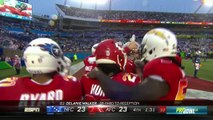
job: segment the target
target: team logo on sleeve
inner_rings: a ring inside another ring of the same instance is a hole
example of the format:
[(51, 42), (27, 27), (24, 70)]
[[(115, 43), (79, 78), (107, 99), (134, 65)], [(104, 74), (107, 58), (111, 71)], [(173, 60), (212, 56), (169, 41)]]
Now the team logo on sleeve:
[(16, 84), (16, 80), (18, 80), (18, 78), (16, 77), (10, 77), (12, 78), (7, 78), (3, 80), (0, 81), (0, 87), (5, 87), (14, 86)]
[(70, 81), (70, 80), (74, 82), (77, 82), (78, 81), (76, 77), (69, 75), (67, 76), (63, 76), (63, 79), (66, 81)]
[(135, 83), (135, 81), (137, 77), (132, 75), (128, 73), (124, 74), (122, 78), (124, 82), (125, 81)]

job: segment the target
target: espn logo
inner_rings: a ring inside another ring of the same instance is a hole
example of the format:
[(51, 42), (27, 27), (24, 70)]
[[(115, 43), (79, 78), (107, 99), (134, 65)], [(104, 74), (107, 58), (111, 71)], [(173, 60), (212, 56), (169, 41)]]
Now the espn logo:
[(40, 112), (40, 108), (34, 107), (35, 108), (31, 107), (30, 108), (26, 108), (25, 107), (24, 112)]

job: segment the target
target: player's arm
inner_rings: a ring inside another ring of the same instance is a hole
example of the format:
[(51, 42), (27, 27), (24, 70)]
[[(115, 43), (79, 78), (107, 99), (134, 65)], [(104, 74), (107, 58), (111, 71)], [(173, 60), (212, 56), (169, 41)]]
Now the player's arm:
[(95, 77), (100, 83), (102, 88), (107, 96), (111, 98), (113, 100), (159, 100), (160, 97), (164, 96), (168, 93), (169, 89), (169, 87), (167, 83), (165, 81), (158, 77), (154, 76), (147, 78), (141, 83), (140, 84), (133, 87), (126, 86), (119, 83), (107, 76), (102, 72), (97, 70), (94, 70), (88, 75), (91, 76), (92, 76), (92, 72), (94, 72), (95, 71)]
[(132, 88), (127, 88), (130, 93), (130, 96), (132, 93), (132, 97), (131, 95), (130, 100), (159, 100), (159, 99), (167, 94), (169, 90), (169, 87), (167, 83), (162, 78), (158, 76), (151, 76), (143, 80), (143, 82), (136, 86)]

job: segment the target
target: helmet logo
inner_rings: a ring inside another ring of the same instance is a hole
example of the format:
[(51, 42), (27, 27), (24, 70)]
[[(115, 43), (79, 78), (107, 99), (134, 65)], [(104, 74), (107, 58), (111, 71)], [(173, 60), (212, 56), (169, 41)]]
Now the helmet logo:
[(61, 54), (61, 53), (58, 47), (57, 46), (53, 46), (52, 48), (52, 52), (55, 57), (59, 57)]
[(166, 37), (163, 32), (156, 30), (150, 30), (152, 31), (148, 32), (148, 34), (153, 34), (163, 39), (166, 39)]
[(60, 57), (62, 55), (61, 51), (59, 47), (53, 44), (49, 44), (47, 43), (43, 45), (37, 45), (41, 47), (41, 50), (46, 51), (51, 55), (55, 57)]
[(106, 51), (106, 56), (109, 57), (110, 55), (110, 50), (108, 48)]

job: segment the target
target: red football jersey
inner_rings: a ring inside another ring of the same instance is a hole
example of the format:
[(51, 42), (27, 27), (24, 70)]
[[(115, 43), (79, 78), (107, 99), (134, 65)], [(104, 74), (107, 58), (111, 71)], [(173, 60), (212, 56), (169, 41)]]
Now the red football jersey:
[(80, 101), (82, 98), (82, 90), (80, 82), (76, 78), (71, 76), (69, 77), (56, 74), (50, 82), (42, 85), (37, 83), (29, 78), (30, 77), (16, 78), (8, 78), (0, 82), (0, 91), (1, 95), (0, 96), (0, 100), (23, 100), (31, 102), (29, 101), (41, 101), (39, 100), (46, 101), (50, 101), (48, 100), (55, 101), (59, 100), (70, 101)]
[(92, 79), (87, 76), (87, 75), (86, 73), (83, 77), (82, 75), (81, 82), (83, 90), (83, 94), (85, 101), (108, 101), (109, 99), (109, 98), (105, 96), (105, 94), (102, 89), (99, 83), (99, 81)]
[(94, 55), (90, 56), (85, 59), (84, 58), (84, 62), (83, 60), (85, 67), (84, 65), (85, 73), (91, 72), (89, 71), (93, 70), (96, 66), (96, 61), (95, 63), (96, 60), (94, 56), (92, 56)]
[[(83, 89), (83, 93), (86, 101), (108, 101), (110, 100), (105, 94), (100, 85), (98, 81), (90, 78), (85, 75), (81, 78), (81, 82)], [(140, 79), (137, 75), (130, 73), (121, 73), (123, 72), (119, 73), (113, 76), (111, 79), (115, 80), (120, 83), (128, 86), (133, 86), (138, 84), (142, 81)]]
[(125, 71), (128, 73), (135, 73), (135, 65), (133, 61), (131, 60), (127, 60), (126, 66), (125, 67)]
[(168, 85), (170, 89), (166, 96), (160, 98), (160, 100), (183, 100), (185, 96), (186, 92), (186, 89), (188, 85), (188, 82), (185, 76), (185, 74), (183, 70), (178, 66), (175, 64), (170, 60), (166, 58), (159, 58), (154, 60), (153, 60), (149, 62), (144, 66), (144, 70), (143, 75), (144, 79), (150, 76), (155, 75), (160, 77), (167, 82)]

